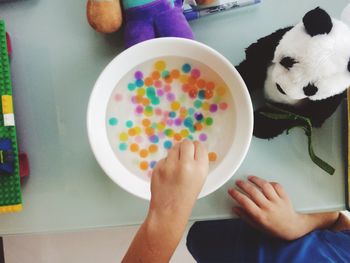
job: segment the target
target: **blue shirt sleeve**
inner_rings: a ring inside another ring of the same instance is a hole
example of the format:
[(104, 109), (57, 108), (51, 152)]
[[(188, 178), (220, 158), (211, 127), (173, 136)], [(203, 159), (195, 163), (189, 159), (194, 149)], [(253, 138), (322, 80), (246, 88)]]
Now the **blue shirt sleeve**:
[(291, 262), (299, 263), (312, 262), (350, 262), (350, 231), (336, 232), (325, 230), (319, 230), (311, 232), (303, 237), (293, 241), (286, 241), (269, 236), (251, 227), (242, 220), (227, 220), (196, 222), (190, 229), (187, 239), (187, 246), (190, 252), (197, 261), (202, 263), (217, 262)]

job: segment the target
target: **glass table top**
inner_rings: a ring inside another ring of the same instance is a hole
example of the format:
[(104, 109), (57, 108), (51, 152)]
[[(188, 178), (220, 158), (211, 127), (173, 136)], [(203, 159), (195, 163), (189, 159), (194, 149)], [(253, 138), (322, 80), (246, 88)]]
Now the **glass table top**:
[[(29, 155), (31, 170), (30, 178), (23, 186), (24, 210), (18, 214), (0, 215), (0, 235), (9, 234), (61, 231), (130, 225), (142, 222), (148, 207), (148, 203), (129, 194), (117, 186), (106, 176), (98, 165), (89, 146), (86, 131), (86, 116), (87, 104), (92, 87), (103, 68), (122, 50), (122, 32), (110, 35), (104, 35), (94, 32), (88, 25), (85, 15), (85, 1), (23, 1), (0, 2), (0, 18), (5, 20), (8, 31), (12, 37), (13, 55), (11, 62), (18, 137), (20, 149)], [(314, 147), (317, 154), (336, 167), (336, 173), (331, 177), (313, 164), (309, 158), (306, 146), (307, 139), (301, 130), (292, 130), (289, 135), (284, 134), (270, 141), (254, 138), (245, 161), (230, 181), (214, 193), (198, 201), (190, 219), (217, 219), (230, 217), (232, 201), (227, 196), (227, 188), (233, 185), (235, 179), (243, 178), (252, 173), (269, 180), (280, 182), (286, 189), (298, 211), (320, 211), (345, 209), (344, 179), (345, 171), (345, 146), (346, 108), (344, 103), (322, 128), (314, 130)], [(267, 35), (279, 28), (296, 24), (307, 11), (317, 6), (324, 7), (333, 17), (339, 17), (348, 0), (291, 1), (264, 0), (261, 4), (225, 12), (190, 22), (197, 40), (210, 46), (222, 53), (235, 65), (243, 59), (245, 48), (260, 37)]]

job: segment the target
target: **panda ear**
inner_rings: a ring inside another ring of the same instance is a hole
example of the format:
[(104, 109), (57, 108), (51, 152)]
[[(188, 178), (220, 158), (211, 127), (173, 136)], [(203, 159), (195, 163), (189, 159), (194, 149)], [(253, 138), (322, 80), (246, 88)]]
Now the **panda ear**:
[(347, 67), (347, 68), (350, 73), (350, 59), (349, 59)]
[(309, 35), (313, 37), (314, 36), (321, 34), (327, 34), (331, 31), (333, 26), (331, 16), (330, 18), (329, 14), (319, 7), (318, 7), (314, 9), (305, 14), (303, 18), (303, 23), (306, 30)]

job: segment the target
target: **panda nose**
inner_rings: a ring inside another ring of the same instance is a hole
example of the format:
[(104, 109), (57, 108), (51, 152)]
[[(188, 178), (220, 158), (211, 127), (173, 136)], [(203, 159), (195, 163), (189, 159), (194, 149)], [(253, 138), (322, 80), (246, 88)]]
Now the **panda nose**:
[(318, 88), (312, 84), (308, 84), (310, 85), (305, 86), (303, 89), (305, 95), (308, 96), (312, 96), (316, 94), (318, 90)]

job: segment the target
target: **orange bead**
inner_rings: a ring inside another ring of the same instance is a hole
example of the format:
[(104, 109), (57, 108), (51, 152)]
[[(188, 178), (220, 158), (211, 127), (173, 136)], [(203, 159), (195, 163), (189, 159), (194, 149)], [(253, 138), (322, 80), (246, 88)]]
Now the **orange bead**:
[(158, 151), (158, 146), (154, 144), (153, 144), (151, 145), (150, 145), (148, 150), (149, 150), (150, 153), (154, 153)]
[(140, 104), (140, 102), (141, 104), (143, 100), (143, 96), (141, 95), (137, 95), (135, 98), (136, 103)]
[(139, 166), (141, 170), (147, 170), (149, 166), (147, 161), (143, 161), (141, 162), (140, 162)]
[(133, 152), (137, 152), (139, 150), (139, 146), (135, 143), (134, 143), (130, 145), (130, 151)]
[(148, 106), (150, 104), (150, 100), (147, 98), (143, 98), (142, 101), (143, 106)]
[(205, 95), (205, 99), (209, 99), (213, 97), (214, 93), (213, 90), (206, 90)]
[(215, 84), (213, 82), (210, 82), (206, 83), (206, 88), (209, 90), (213, 90), (215, 88)]
[(182, 137), (179, 133), (175, 133), (177, 134), (174, 134), (174, 140), (177, 141), (181, 141)]
[(198, 131), (202, 130), (203, 127), (201, 123), (196, 123), (194, 126), (196, 131)]
[(202, 79), (199, 79), (196, 84), (199, 88), (204, 88), (206, 85), (206, 81)]
[(151, 76), (152, 76), (152, 77), (154, 80), (158, 80), (160, 77), (160, 73), (158, 71), (154, 71)]
[(148, 119), (143, 119), (142, 121), (142, 125), (146, 127), (150, 126), (151, 125), (151, 121)]
[(148, 127), (145, 129), (145, 133), (149, 136), (150, 136), (154, 135), (155, 131), (152, 127)]
[(217, 154), (214, 152), (210, 152), (209, 151), (208, 156), (209, 161), (214, 162), (217, 160)]
[(147, 150), (146, 149), (142, 149), (139, 153), (140, 157), (142, 158), (146, 158), (148, 155), (149, 154)]
[(190, 85), (194, 85), (196, 83), (196, 79), (192, 77), (188, 77), (188, 80), (187, 80)]
[(152, 86), (153, 82), (152, 78), (148, 77), (147, 77), (144, 82), (145, 85), (148, 86)]
[(136, 134), (136, 130), (134, 128), (130, 128), (128, 131), (128, 135), (131, 136), (135, 136)]
[(188, 92), (190, 90), (190, 86), (187, 84), (183, 84), (182, 87), (182, 91), (184, 92)]
[(175, 79), (178, 78), (179, 78), (180, 74), (180, 71), (176, 69), (171, 71), (170, 76)]

